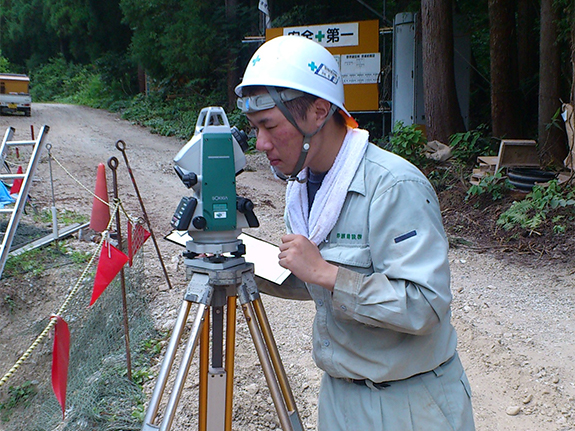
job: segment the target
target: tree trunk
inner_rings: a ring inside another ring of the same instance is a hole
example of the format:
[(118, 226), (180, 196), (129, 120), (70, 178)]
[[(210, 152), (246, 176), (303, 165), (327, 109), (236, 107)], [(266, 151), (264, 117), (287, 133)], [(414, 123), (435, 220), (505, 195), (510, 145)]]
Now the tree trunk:
[(524, 125), (524, 133), (529, 136), (537, 134), (538, 96), (538, 85), (539, 51), (533, 48), (538, 46), (538, 37), (537, 24), (539, 9), (539, 2), (535, 0), (518, 0), (517, 21), (518, 65), (519, 83), (523, 100), (521, 112), (522, 112), (521, 120)]
[(515, 22), (515, 10), (516, 2), (512, 0), (489, 0), (488, 4), (490, 27), (491, 88), (491, 104), (492, 132), (494, 136), (502, 138), (520, 138), (522, 133), (520, 124), (521, 93), (518, 85), (519, 81), (517, 69), (517, 44)]
[(424, 103), (426, 123), (426, 131), (428, 140), (437, 140), (448, 145), (450, 135), (455, 133), (466, 131), (461, 113), (455, 86), (453, 24), (452, 0), (422, 0), (421, 4), (422, 26), (422, 50), (423, 72)]
[(570, 103), (575, 105), (575, 5), (573, 5), (571, 9), (571, 23), (572, 21), (571, 30), (570, 41), (571, 59), (572, 75), (571, 80)]
[(561, 106), (561, 85), (560, 52), (557, 42), (557, 29), (556, 22), (558, 18), (557, 12), (553, 7), (553, 0), (541, 0), (540, 61), (539, 102), (539, 118), (538, 122), (539, 150), (543, 163), (557, 162), (561, 164), (567, 153), (565, 142), (562, 121), (557, 120), (555, 125), (551, 124), (553, 117)]
[[(228, 104), (227, 108), (228, 112), (232, 112), (236, 106), (236, 100), (235, 87), (239, 82), (240, 78), (240, 74), (237, 63), (237, 55), (231, 50), (229, 50), (227, 56), (228, 71), (227, 72), (227, 94)], [(237, 22), (237, 0), (225, 0), (226, 12), (226, 18), (229, 23)], [(232, 35), (228, 39), (228, 44), (237, 43), (237, 38)], [(238, 32), (234, 32), (235, 36), (239, 37)]]
[(138, 89), (139, 93), (144, 94), (146, 94), (146, 74), (145, 70), (141, 64), (139, 64), (137, 69), (138, 85)]

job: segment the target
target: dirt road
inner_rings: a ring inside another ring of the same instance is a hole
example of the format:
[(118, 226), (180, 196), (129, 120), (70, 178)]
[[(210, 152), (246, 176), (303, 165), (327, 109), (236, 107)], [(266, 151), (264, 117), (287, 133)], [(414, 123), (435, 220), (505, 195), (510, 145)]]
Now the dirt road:
[[(563, 431), (575, 429), (575, 363), (574, 270), (572, 266), (535, 260), (531, 266), (512, 264), (486, 253), (480, 254), (464, 247), (450, 251), (453, 296), (453, 321), (459, 334), (459, 352), (471, 382), (477, 430), (482, 431)], [(123, 164), (122, 155), (115, 147), (116, 140), (124, 140), (128, 157), (175, 287), (167, 291), (158, 262), (149, 258), (148, 278), (153, 310), (159, 328), (172, 328), (185, 283), (179, 247), (162, 239), (170, 230), (169, 221), (180, 199), (187, 191), (173, 172), (172, 159), (184, 142), (151, 134), (145, 129), (119, 119), (117, 115), (75, 106), (34, 104), (31, 117), (0, 117), (2, 134), (7, 126), (16, 127), (16, 139), (30, 139), (30, 124), (37, 133), (42, 125), (50, 126), (49, 138), (54, 156), (82, 183), (93, 190), (97, 166), (115, 155)], [(311, 336), (312, 304), (291, 302), (265, 297), (264, 301), (305, 427), (310, 430), (315, 429), (316, 401), (320, 375), (311, 358)], [(238, 430), (262, 430), (278, 428), (275, 412), (242, 316), (238, 320), (238, 347), (236, 357), (236, 393), (234, 425)], [(249, 169), (238, 177), (239, 193), (254, 200), (261, 227), (248, 233), (276, 243), (283, 232), (283, 184), (272, 178), (264, 157), (249, 156)], [(86, 191), (61, 171), (55, 170), (55, 188), (59, 207), (90, 215), (92, 199)], [(189, 383), (175, 429), (184, 429), (195, 421), (186, 412), (195, 412), (196, 387)], [(50, 194), (47, 166), (43, 163), (33, 190), (35, 198), (49, 206)], [(127, 171), (119, 169), (120, 192), (130, 197), (126, 205), (138, 206)], [(2, 366), (10, 361), (2, 359)]]

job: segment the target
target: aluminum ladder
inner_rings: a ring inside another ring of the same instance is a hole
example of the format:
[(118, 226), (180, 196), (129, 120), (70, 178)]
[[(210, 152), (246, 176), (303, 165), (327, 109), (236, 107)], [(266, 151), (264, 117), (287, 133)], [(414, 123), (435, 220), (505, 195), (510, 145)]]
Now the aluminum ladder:
[(0, 147), (0, 161), (3, 165), (9, 147), (20, 147), (31, 146), (32, 148), (26, 171), (21, 174), (13, 173), (4, 173), (0, 174), (0, 181), (9, 180), (22, 180), (21, 187), (13, 207), (0, 209), (0, 214), (9, 214), (10, 220), (4, 233), (2, 233), (2, 241), (0, 251), (0, 278), (1, 278), (20, 219), (27, 201), (29, 190), (41, 156), (42, 151), (45, 146), (45, 140), (50, 128), (46, 125), (41, 128), (40, 132), (35, 140), (27, 141), (12, 141), (15, 130), (13, 127), (9, 127), (6, 131)]

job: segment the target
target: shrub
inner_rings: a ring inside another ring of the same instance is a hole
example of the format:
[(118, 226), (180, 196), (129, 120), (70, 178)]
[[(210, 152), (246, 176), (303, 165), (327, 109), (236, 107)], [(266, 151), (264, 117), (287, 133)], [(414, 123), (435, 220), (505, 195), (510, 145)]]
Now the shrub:
[[(575, 206), (575, 191), (572, 189), (565, 189), (558, 184), (557, 179), (549, 182), (547, 187), (536, 185), (524, 200), (514, 202), (510, 208), (499, 216), (497, 224), (506, 230), (510, 230), (515, 227), (520, 227), (532, 231), (538, 228), (546, 219), (548, 214), (557, 209), (571, 207)], [(561, 233), (566, 229), (558, 223), (564, 216), (557, 216), (552, 219), (554, 233)]]
[(4, 57), (0, 55), (0, 73), (6, 73), (10, 72), (10, 65), (8, 60)]
[(480, 125), (476, 130), (472, 130), (462, 133), (457, 133), (451, 136), (449, 142), (452, 152), (452, 157), (466, 164), (475, 163), (477, 156), (484, 155), (491, 155), (494, 151), (486, 135), (487, 129), (487, 125)]
[(418, 128), (418, 125), (414, 124), (407, 126), (402, 122), (398, 120), (395, 124), (391, 134), (388, 138), (388, 142), (383, 144), (384, 148), (406, 159), (415, 165), (421, 168), (428, 164), (428, 160), (424, 153), (424, 147), (426, 140), (422, 130)]
[(73, 64), (67, 61), (61, 56), (50, 59), (48, 63), (35, 69), (31, 74), (31, 93), (34, 101), (41, 102), (54, 102), (78, 104), (98, 108), (117, 110), (125, 105), (130, 96), (128, 91), (130, 88), (128, 84), (124, 83), (124, 79), (120, 78), (114, 80), (109, 70), (100, 62), (98, 67)]
[(505, 194), (511, 187), (508, 179), (502, 175), (501, 171), (499, 171), (493, 175), (487, 174), (476, 184), (472, 185), (467, 192), (465, 200), (467, 201), (476, 196), (485, 195), (490, 195), (493, 201), (501, 199), (505, 196)]

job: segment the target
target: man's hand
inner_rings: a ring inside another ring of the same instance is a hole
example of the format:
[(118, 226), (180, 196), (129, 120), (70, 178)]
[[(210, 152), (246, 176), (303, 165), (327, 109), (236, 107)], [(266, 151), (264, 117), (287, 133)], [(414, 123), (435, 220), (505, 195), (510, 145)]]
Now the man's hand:
[(281, 238), (282, 243), (279, 247), (280, 251), (279, 258), (279, 264), (283, 267), (290, 270), (296, 277), (303, 281), (321, 286), (331, 291), (333, 291), (337, 274), (338, 267), (325, 261), (321, 255), (317, 246), (302, 235), (288, 234)]

